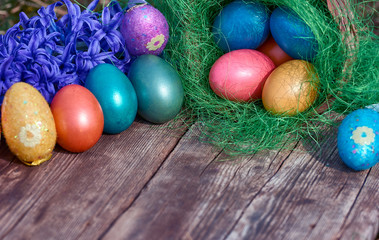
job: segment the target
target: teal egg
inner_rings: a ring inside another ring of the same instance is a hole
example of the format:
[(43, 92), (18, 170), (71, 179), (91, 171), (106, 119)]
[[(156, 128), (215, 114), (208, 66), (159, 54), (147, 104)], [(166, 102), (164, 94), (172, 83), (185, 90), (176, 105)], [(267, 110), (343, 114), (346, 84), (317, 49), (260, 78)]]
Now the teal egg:
[(184, 92), (180, 77), (174, 68), (167, 62), (158, 56), (152, 55), (142, 55), (135, 60), (131, 65), (128, 75), (135, 89), (138, 100), (138, 114), (147, 121), (160, 124), (168, 121), (172, 119), (180, 112), (184, 98)]
[(137, 113), (137, 96), (132, 84), (126, 75), (116, 67), (110, 64), (99, 64), (90, 71), (86, 79), (85, 86), (88, 89), (93, 93), (99, 102), (102, 108), (104, 116), (104, 133), (117, 134), (127, 129), (133, 122)]

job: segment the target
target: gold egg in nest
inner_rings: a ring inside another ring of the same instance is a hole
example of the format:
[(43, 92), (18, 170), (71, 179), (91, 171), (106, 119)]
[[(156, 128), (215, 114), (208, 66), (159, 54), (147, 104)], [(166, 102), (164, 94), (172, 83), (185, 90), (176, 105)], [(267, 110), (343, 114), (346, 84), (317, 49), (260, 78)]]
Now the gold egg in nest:
[(291, 60), (280, 65), (270, 74), (265, 83), (262, 94), (262, 101), (265, 108), (267, 110), (274, 114), (292, 116), (307, 110), (314, 102), (318, 97), (319, 79), (312, 64), (303, 60)]

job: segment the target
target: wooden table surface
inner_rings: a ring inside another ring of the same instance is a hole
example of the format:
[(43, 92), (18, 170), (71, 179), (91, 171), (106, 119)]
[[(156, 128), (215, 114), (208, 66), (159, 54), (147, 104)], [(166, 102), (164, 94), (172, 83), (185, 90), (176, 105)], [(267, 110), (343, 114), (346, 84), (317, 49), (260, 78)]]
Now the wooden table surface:
[(266, 151), (250, 156), (231, 159), (222, 151), (209, 144), (199, 141), (197, 124), (174, 129), (163, 126), (152, 125), (137, 119), (130, 128), (118, 135), (103, 135), (98, 143), (86, 153), (74, 154), (57, 147), (51, 160), (37, 167), (26, 167), (12, 155), (2, 138), (0, 148), (0, 239), (149, 239), (297, 239), (376, 239), (379, 231), (379, 165), (369, 170), (358, 172), (351, 171), (340, 160), (336, 146), (336, 130), (325, 132), (325, 140), (319, 149), (298, 141), (295, 150)]

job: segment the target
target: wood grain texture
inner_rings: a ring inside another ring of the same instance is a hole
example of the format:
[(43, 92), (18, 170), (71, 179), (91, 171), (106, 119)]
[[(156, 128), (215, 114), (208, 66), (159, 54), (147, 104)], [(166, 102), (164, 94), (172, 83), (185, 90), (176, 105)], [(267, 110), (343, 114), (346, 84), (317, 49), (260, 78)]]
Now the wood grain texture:
[[(300, 143), (294, 151), (285, 150), (276, 152), (272, 151), (228, 161), (219, 161), (225, 157), (221, 151), (215, 151), (212, 146), (197, 143), (189, 131), (175, 149), (152, 180), (127, 211), (115, 223), (104, 236), (104, 239), (337, 239), (346, 234), (345, 239), (351, 239), (348, 231), (359, 231), (359, 239), (374, 239), (378, 231), (379, 212), (376, 205), (377, 193), (369, 193), (377, 189), (378, 177), (377, 170), (353, 172), (344, 166), (337, 155), (335, 136), (336, 132), (332, 132), (319, 151)], [(358, 219), (354, 214), (358, 215), (362, 212), (366, 215)], [(360, 199), (364, 190), (366, 202)], [(350, 224), (365, 227), (363, 231)], [(370, 195), (374, 197), (369, 205), (367, 202)]]
[(0, 179), (0, 239), (75, 239), (81, 237), (88, 239), (96, 239), (120, 213), (126, 210), (144, 186), (148, 182), (171, 151), (183, 133), (183, 129), (171, 131), (163, 127), (150, 127), (150, 125), (139, 122), (135, 122), (129, 129), (118, 135), (103, 135), (98, 143), (89, 151), (79, 154), (71, 154), (58, 148), (53, 158), (41, 166), (32, 168), (23, 165), (10, 154), (1, 155), (0, 164), (1, 168)]
[(72, 154), (57, 148), (52, 160), (38, 167), (27, 167), (14, 158), (2, 140), (0, 150), (0, 239), (166, 239), (311, 239), (375, 239), (379, 231), (379, 214), (378, 201), (379, 169), (378, 165), (368, 171), (354, 172), (346, 168), (338, 156), (336, 145), (336, 130), (327, 131), (321, 148), (316, 148), (305, 142), (297, 142), (295, 150), (266, 151), (250, 156), (243, 156), (232, 159), (224, 154), (222, 150), (198, 140), (198, 124), (193, 125), (188, 131), (186, 127), (176, 130), (149, 125), (137, 120), (128, 131), (118, 135), (103, 135), (98, 144), (87, 152), (79, 154)]
[(350, 210), (348, 218), (346, 218), (344, 223), (340, 231), (338, 236), (342, 239), (379, 239), (379, 206), (378, 202), (379, 198), (379, 168), (377, 167), (369, 169), (364, 184), (360, 190), (359, 194)]
[[(370, 171), (352, 172), (345, 166), (337, 155), (335, 131), (330, 136), (323, 145), (320, 152), (309, 153), (305, 146), (299, 145), (298, 152), (294, 152), (284, 163), (280, 170), (264, 187), (258, 196), (252, 200), (239, 221), (227, 239), (247, 239), (252, 236), (256, 239), (338, 239), (344, 229), (346, 221), (351, 215), (351, 210), (355, 208), (356, 199), (364, 188), (373, 189), (377, 186), (379, 175), (371, 176), (377, 180), (370, 183), (366, 181)], [(369, 212), (372, 222), (365, 220), (359, 224), (367, 224), (372, 233), (362, 229), (362, 238), (353, 239), (374, 239), (377, 229), (379, 212), (377, 208), (369, 208), (363, 207), (360, 211)], [(355, 223), (359, 223), (358, 218)]]

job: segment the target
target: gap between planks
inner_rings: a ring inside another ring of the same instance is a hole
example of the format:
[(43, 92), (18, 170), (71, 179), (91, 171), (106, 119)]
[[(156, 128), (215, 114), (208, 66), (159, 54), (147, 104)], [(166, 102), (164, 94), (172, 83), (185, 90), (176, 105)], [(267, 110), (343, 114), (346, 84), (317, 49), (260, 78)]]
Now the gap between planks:
[[(333, 239), (338, 236), (338, 230), (342, 229), (345, 233), (353, 228), (344, 229), (344, 220), (351, 217), (349, 209), (365, 212), (373, 219), (374, 223), (368, 223), (375, 228), (375, 221), (378, 222), (377, 211), (373, 202), (368, 209), (361, 205), (355, 205), (356, 199), (360, 197), (359, 190), (375, 187), (376, 174), (368, 187), (364, 180), (371, 175), (367, 172), (355, 173), (346, 168), (338, 157), (334, 137), (330, 136), (325, 144), (326, 150), (319, 154), (312, 151), (309, 155), (302, 145), (296, 151), (279, 153), (269, 152), (267, 157), (257, 155), (232, 163), (219, 161), (223, 153), (213, 152), (206, 145), (202, 145), (203, 156), (194, 149), (200, 146), (183, 138), (182, 139), (154, 177), (128, 210), (120, 217), (108, 231), (102, 235), (103, 239), (207, 239), (249, 239), (253, 236), (258, 239)], [(377, 229), (372, 229), (371, 232), (364, 233), (366, 237), (377, 233)], [(335, 224), (335, 228), (328, 232), (330, 224)], [(260, 172), (250, 171), (258, 167)], [(205, 155), (213, 157), (205, 159)], [(203, 184), (201, 178), (207, 180)], [(374, 213), (368, 213), (372, 208)], [(188, 203), (189, 200), (196, 203)], [(188, 177), (192, 182), (187, 181)], [(258, 209), (263, 208), (263, 212)]]

